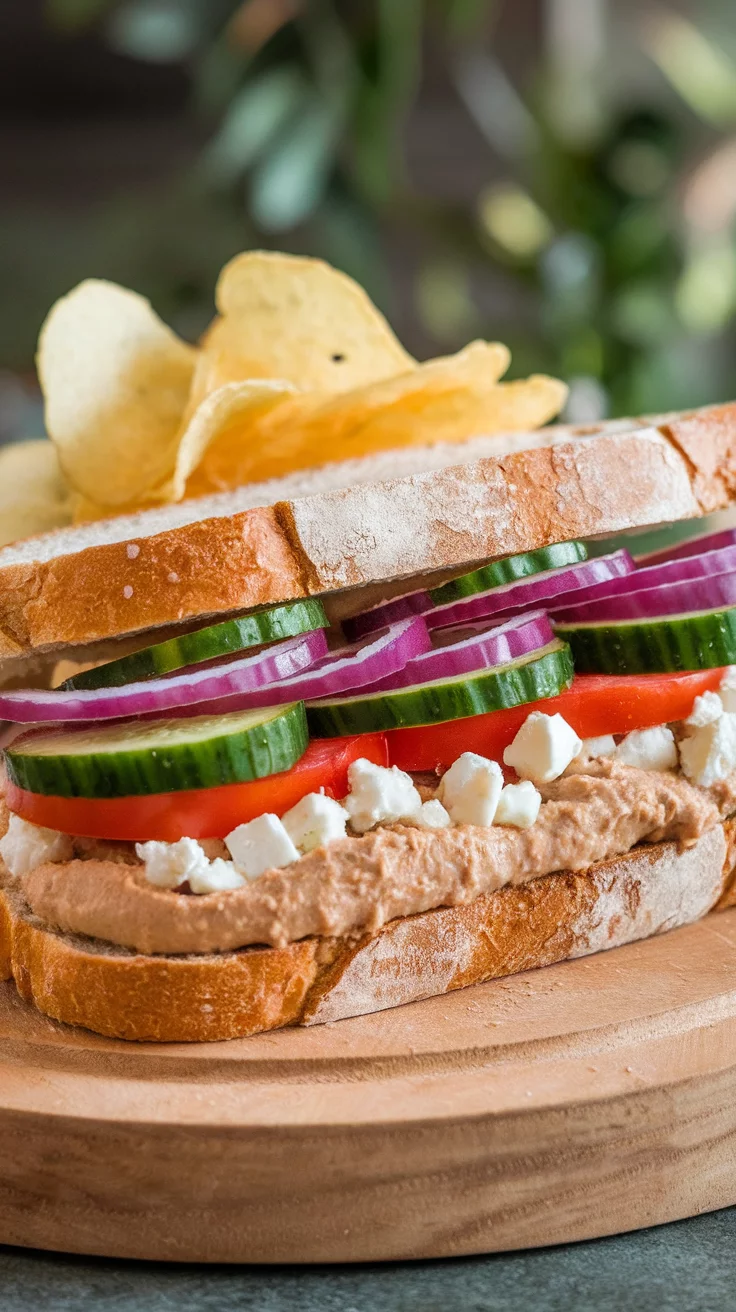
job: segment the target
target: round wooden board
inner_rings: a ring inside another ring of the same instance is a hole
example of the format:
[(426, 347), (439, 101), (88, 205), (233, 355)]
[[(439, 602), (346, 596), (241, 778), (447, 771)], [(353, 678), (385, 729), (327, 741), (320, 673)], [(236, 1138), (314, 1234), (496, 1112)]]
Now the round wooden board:
[(359, 1019), (211, 1045), (130, 1045), (52, 1023), (19, 1001), (11, 985), (0, 986), (0, 1242), (92, 1254), (191, 1261), (286, 1262), (349, 1261), (457, 1255), (576, 1240), (672, 1220), (736, 1202), (736, 910), (646, 942)]

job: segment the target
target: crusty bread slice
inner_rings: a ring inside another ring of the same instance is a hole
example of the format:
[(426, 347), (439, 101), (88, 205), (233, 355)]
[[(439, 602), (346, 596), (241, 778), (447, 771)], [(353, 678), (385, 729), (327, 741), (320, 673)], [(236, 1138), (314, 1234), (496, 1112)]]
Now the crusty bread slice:
[[(74, 648), (154, 628), (298, 597), (360, 588), (380, 582), (400, 589), (402, 580), (432, 571), (457, 571), (480, 560), (579, 536), (603, 535), (696, 516), (728, 504), (736, 486), (736, 402), (684, 415), (575, 428), (559, 426), (529, 434), (473, 439), (464, 444), (400, 451), (334, 465), (228, 493), (44, 535), (0, 550), (0, 676), (11, 676), (30, 655)], [(358, 592), (349, 603), (354, 611), (366, 603)]]
[(695, 921), (732, 897), (733, 835), (729, 824), (709, 830), (691, 849), (680, 850), (673, 842), (641, 847), (582, 873), (551, 874), (518, 887), (509, 886), (464, 905), (447, 907), (392, 922), (358, 941), (307, 939), (282, 949), (256, 948), (209, 956), (142, 956), (99, 940), (59, 933), (34, 917), (20, 893), (8, 886), (0, 894), (0, 974), (15, 980), (20, 995), (50, 1017), (113, 1037), (153, 1042), (193, 1042), (242, 1037), (287, 1025), (324, 1023), (381, 1010), (477, 983), (627, 943)]

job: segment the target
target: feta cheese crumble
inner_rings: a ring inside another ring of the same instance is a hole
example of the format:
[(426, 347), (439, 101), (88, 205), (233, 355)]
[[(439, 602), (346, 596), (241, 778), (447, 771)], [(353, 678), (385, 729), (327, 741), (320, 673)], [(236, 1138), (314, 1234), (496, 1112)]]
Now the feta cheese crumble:
[(173, 843), (153, 840), (136, 844), (135, 849), (138, 856), (145, 865), (145, 873), (148, 881), (158, 887), (169, 889), (175, 888), (204, 872), (209, 863), (208, 858), (198, 842), (190, 838), (183, 838)]
[(337, 801), (321, 793), (310, 793), (282, 816), (282, 823), (293, 843), (303, 854), (337, 839), (344, 838), (349, 817), (348, 811)]
[(410, 776), (395, 766), (388, 768), (379, 766), (361, 757), (351, 764), (348, 770), (349, 792), (344, 804), (349, 815), (352, 828), (359, 833), (363, 833), (379, 824), (416, 820), (421, 811), (422, 803), (421, 797)]
[(203, 895), (208, 893), (232, 890), (240, 887), (246, 882), (232, 863), (219, 858), (211, 861), (197, 841), (190, 838), (184, 838), (172, 843), (153, 840), (136, 844), (136, 853), (145, 865), (145, 874), (148, 881), (158, 887), (166, 889), (175, 889), (187, 882), (193, 894)]
[(536, 785), (551, 782), (561, 776), (572, 761), (580, 754), (583, 744), (574, 730), (558, 712), (551, 716), (542, 712), (531, 712), (503, 755), (504, 763), (514, 769), (521, 778), (530, 780)]
[(250, 879), (256, 879), (267, 870), (282, 868), (299, 859), (299, 852), (281, 820), (274, 814), (266, 813), (248, 822), (237, 826), (224, 840), (239, 873)]
[(524, 829), (532, 826), (538, 818), (542, 800), (541, 794), (531, 781), (525, 780), (517, 784), (508, 784), (502, 789), (495, 817), (495, 823)]
[(208, 862), (206, 868), (197, 870), (190, 875), (189, 882), (192, 893), (199, 895), (234, 890), (244, 886), (246, 880), (242, 873), (238, 871), (233, 863), (219, 857)]
[(603, 757), (611, 756), (615, 753), (616, 747), (616, 742), (612, 733), (595, 737), (583, 739), (582, 748), (580, 755), (587, 760), (599, 759)]
[[(722, 696), (718, 692), (708, 691), (695, 698), (691, 713), (684, 723), (687, 728), (699, 728), (718, 720), (724, 711), (724, 704)], [(736, 709), (736, 699), (735, 697), (733, 709)]]
[(0, 855), (12, 877), (22, 878), (40, 865), (46, 862), (63, 862), (71, 859), (73, 855), (73, 845), (70, 837), (57, 831), (32, 824), (11, 812), (7, 832), (0, 841)]
[(655, 727), (632, 731), (618, 744), (615, 753), (615, 759), (622, 764), (650, 771), (667, 771), (676, 769), (678, 762), (677, 750), (673, 733), (665, 724)]
[(487, 826), (493, 823), (503, 786), (503, 773), (498, 763), (473, 752), (464, 752), (442, 777), (438, 791), (438, 798), (444, 805), (454, 824)]
[(736, 769), (736, 713), (724, 711), (718, 718), (695, 727), (679, 744), (681, 770), (691, 782), (706, 788), (724, 779)]
[(418, 814), (414, 819), (414, 823), (420, 828), (429, 829), (439, 829), (451, 825), (451, 817), (439, 798), (434, 798), (423, 803)]

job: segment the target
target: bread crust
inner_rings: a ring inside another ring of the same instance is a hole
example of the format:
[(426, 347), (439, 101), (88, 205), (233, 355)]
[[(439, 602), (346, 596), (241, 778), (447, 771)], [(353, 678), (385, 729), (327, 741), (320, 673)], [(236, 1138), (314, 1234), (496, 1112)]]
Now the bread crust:
[(716, 905), (733, 878), (734, 842), (730, 824), (709, 830), (692, 849), (680, 850), (673, 842), (641, 847), (582, 873), (551, 874), (519, 887), (508, 886), (465, 905), (443, 908), (391, 922), (374, 935), (356, 941), (307, 939), (283, 949), (251, 949), (218, 955), (181, 957), (143, 956), (101, 942), (55, 932), (34, 917), (18, 891), (9, 886), (0, 892), (0, 972), (15, 979), (19, 994), (52, 1018), (112, 1037), (159, 1042), (199, 1042), (246, 1036), (286, 1025), (323, 1023), (383, 1009), (643, 938), (700, 918)]
[(331, 490), (279, 501), (279, 482), (267, 485), (274, 503), (119, 542), (107, 542), (45, 560), (0, 565), (0, 664), (8, 674), (30, 653), (45, 652), (298, 597), (412, 577), (430, 566), (436, 571), (458, 569), (484, 559), (578, 536), (601, 535), (695, 516), (727, 504), (736, 487), (736, 407), (735, 403), (626, 427), (620, 422), (583, 429), (552, 429), (528, 435), (526, 448), (381, 482), (356, 482)]
[(732, 500), (736, 491), (736, 427), (734, 423), (734, 403), (726, 403), (689, 413), (665, 417), (659, 425), (662, 433), (686, 459), (690, 468), (693, 490), (703, 513), (710, 513), (719, 509)]

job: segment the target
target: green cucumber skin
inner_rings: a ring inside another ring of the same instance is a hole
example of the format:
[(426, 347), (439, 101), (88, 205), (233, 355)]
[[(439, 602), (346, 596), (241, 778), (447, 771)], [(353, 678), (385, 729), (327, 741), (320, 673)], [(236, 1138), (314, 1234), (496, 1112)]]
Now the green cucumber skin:
[(28, 749), (32, 746), (30, 735), (23, 751), (12, 747), (6, 753), (6, 764), (10, 779), (20, 787), (35, 793), (65, 797), (108, 798), (166, 793), (190, 789), (212, 788), (231, 783), (246, 782), (290, 769), (307, 750), (308, 737), (304, 704), (299, 702), (250, 729), (215, 735), (209, 739), (163, 747), (124, 751), (124, 728), (121, 728), (121, 750), (117, 752), (92, 752), (85, 754), (31, 755)]
[(531, 552), (500, 559), (429, 591), (432, 601), (439, 606), (499, 587), (538, 573), (545, 572), (571, 564), (582, 562), (588, 558), (587, 549), (582, 542), (574, 540), (569, 542), (554, 544)]
[(507, 708), (557, 695), (572, 683), (573, 665), (569, 647), (562, 643), (539, 658), (506, 670), (481, 672), (455, 683), (420, 685), (369, 699), (356, 698), (349, 701), (324, 702), (307, 705), (307, 718), (310, 734), (314, 737), (334, 737), (449, 721)]
[(243, 651), (262, 644), (274, 642), (327, 626), (328, 622), (321, 602), (308, 599), (229, 620), (176, 637), (69, 678), (60, 686), (65, 690), (84, 690), (120, 686), (162, 676), (182, 668)]
[(664, 673), (714, 668), (736, 663), (736, 607), (728, 610), (638, 622), (585, 625), (554, 625), (557, 635), (570, 644), (577, 673), (634, 674)]

